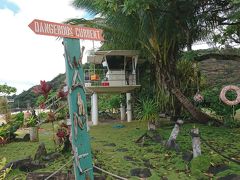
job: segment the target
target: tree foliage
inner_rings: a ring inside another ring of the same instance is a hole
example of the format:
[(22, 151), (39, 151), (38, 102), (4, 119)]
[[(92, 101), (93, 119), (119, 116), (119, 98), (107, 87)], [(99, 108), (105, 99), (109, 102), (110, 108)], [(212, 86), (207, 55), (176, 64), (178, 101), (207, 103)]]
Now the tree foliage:
[[(222, 88), (219, 86), (220, 87), (216, 87), (209, 89), (207, 89), (203, 91), (203, 96), (204, 94), (205, 99), (204, 103), (201, 104), (201, 107), (207, 108), (213, 112), (211, 113), (215, 113), (215, 115), (219, 117), (223, 120), (225, 125), (230, 126), (240, 125), (234, 118), (235, 115), (237, 110), (240, 109), (240, 104), (233, 107), (234, 106), (229, 106), (225, 104), (220, 100), (219, 95)], [(229, 100), (233, 100), (236, 99), (236, 95), (234, 92), (230, 91), (229, 90), (226, 94), (226, 96)]]
[[(156, 84), (157, 89), (164, 88), (178, 98), (174, 98), (174, 106), (176, 115), (180, 113), (179, 102), (189, 111), (194, 108), (187, 99), (181, 92), (182, 80), (177, 72), (177, 63), (182, 50), (185, 48), (191, 49), (191, 45), (196, 41), (206, 39), (210, 33), (220, 24), (227, 23), (229, 18), (228, 14), (234, 11), (236, 7), (235, 1), (227, 0), (205, 0), (207, 1), (197, 0), (193, 1), (187, 0), (177, 0), (173, 1), (163, 0), (153, 0), (149, 1), (139, 0), (124, 1), (114, 0), (110, 0), (106, 1), (98, 0), (89, 1), (85, 0), (75, 0), (73, 4), (77, 7), (86, 9), (93, 14), (101, 14), (103, 20), (96, 23), (98, 27), (101, 27), (104, 31), (105, 42), (102, 48), (121, 49), (136, 49), (141, 50), (143, 56), (154, 63)], [(193, 115), (196, 109), (190, 113), (196, 118), (200, 119), (207, 118), (206, 116), (200, 118), (200, 111)], [(81, 23), (75, 19), (71, 22)]]
[(216, 17), (218, 24), (217, 30), (213, 33), (213, 41), (222, 45), (229, 45), (233, 43), (235, 43), (239, 44), (240, 42), (240, 1), (238, 0), (232, 0), (228, 3), (232, 6), (229, 6), (227, 12), (223, 13), (219, 16)]
[(98, 103), (100, 112), (101, 111), (111, 110), (114, 109), (118, 109), (120, 108), (120, 104), (122, 101), (122, 97), (123, 96), (119, 95), (113, 94), (115, 95), (100, 95), (99, 97), (99, 101)]
[(6, 84), (2, 85), (0, 85), (0, 94), (5, 95), (9, 95), (13, 93), (16, 93), (17, 89), (14, 87), (9, 86)]

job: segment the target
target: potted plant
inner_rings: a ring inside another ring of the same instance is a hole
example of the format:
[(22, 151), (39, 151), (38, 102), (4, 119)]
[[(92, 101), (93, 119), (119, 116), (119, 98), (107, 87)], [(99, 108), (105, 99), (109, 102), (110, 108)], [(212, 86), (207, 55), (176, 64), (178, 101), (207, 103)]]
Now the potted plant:
[(27, 120), (27, 127), (29, 127), (30, 141), (39, 141), (38, 132), (38, 125), (37, 118), (35, 116), (31, 115)]

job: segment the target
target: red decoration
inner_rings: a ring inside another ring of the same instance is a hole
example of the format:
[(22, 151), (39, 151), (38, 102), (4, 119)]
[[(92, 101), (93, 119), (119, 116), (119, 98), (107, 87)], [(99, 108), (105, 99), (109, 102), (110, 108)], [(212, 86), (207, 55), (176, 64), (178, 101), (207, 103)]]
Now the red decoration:
[(200, 93), (201, 92), (197, 92), (194, 96), (193, 98), (195, 102), (199, 102), (199, 103), (203, 102), (204, 98)]

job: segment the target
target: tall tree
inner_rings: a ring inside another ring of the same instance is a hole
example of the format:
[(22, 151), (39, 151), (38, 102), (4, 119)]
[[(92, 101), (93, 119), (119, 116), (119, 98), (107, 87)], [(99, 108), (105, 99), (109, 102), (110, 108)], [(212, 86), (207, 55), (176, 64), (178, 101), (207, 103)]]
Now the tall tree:
[(240, 44), (240, 0), (232, 0), (232, 8), (226, 13), (222, 14), (216, 18), (219, 26), (218, 25), (217, 31), (213, 32), (213, 37), (214, 41), (221, 44), (222, 45), (229, 45), (234, 43), (236, 44)]
[[(195, 120), (202, 122), (206, 122), (211, 119), (209, 116), (203, 113), (192, 104), (182, 93), (180, 87), (180, 80), (177, 75), (177, 70), (176, 65), (179, 58), (179, 52), (186, 47), (191, 48), (191, 44), (197, 40), (202, 39), (212, 30), (218, 25), (218, 17), (233, 9), (233, 4), (231, 0), (159, 0), (152, 0), (148, 1), (144, 0), (107, 0), (109, 1), (95, 0), (90, 1), (86, 0), (74, 0), (73, 4), (75, 7), (84, 8), (93, 14), (100, 14), (103, 18), (98, 25), (100, 27), (104, 29), (104, 35), (106, 40), (104, 44), (104, 48), (127, 49), (139, 49), (149, 59), (153, 61), (155, 65), (156, 79), (157, 86), (159, 89), (166, 88), (176, 97), (177, 101), (175, 101), (175, 114), (179, 116), (180, 110), (180, 104), (188, 110)], [(75, 19), (69, 21), (76, 24), (83, 21)]]

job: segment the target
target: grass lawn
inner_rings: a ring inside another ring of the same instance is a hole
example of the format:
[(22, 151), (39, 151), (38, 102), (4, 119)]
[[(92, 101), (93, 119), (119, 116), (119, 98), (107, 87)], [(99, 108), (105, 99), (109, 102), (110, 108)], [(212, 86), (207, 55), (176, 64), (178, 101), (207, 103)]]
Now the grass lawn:
[[(203, 143), (201, 144), (202, 156), (196, 158), (190, 162), (184, 161), (182, 157), (184, 152), (191, 151), (191, 139), (189, 131), (194, 125), (200, 129), (201, 135), (213, 146), (225, 155), (232, 157), (240, 161), (240, 128), (236, 129), (230, 129), (223, 127), (212, 127), (196, 124), (185, 124), (182, 128), (178, 137), (177, 141), (180, 151), (176, 152), (172, 150), (166, 150), (161, 143), (153, 142), (147, 139), (143, 146), (134, 142), (146, 131), (146, 124), (135, 121), (131, 123), (115, 123), (107, 124), (91, 127), (90, 132), (92, 150), (95, 164), (106, 170), (129, 179), (140, 179), (131, 175), (131, 170), (137, 168), (149, 169), (151, 175), (148, 180), (157, 180), (166, 177), (171, 180), (180, 179), (208, 179), (212, 176), (214, 179), (231, 174), (236, 174), (240, 175), (240, 165), (229, 161), (223, 158), (218, 154), (213, 151)], [(54, 146), (52, 141), (51, 124), (43, 124), (40, 131), (40, 142), (36, 143), (28, 142), (16, 142), (10, 143), (0, 148), (0, 158), (6, 157), (8, 162), (11, 161), (34, 155), (39, 144), (41, 141), (45, 143), (48, 152), (54, 151)], [(71, 158), (71, 154), (65, 154), (54, 162), (48, 164), (47, 168), (39, 170), (48, 172), (56, 170)], [(163, 140), (167, 140), (171, 132), (173, 126), (163, 126), (157, 130)], [(26, 174), (18, 170), (12, 170), (7, 179), (24, 179)], [(213, 172), (210, 170), (219, 167), (225, 167), (217, 171)], [(70, 168), (71, 164), (62, 170), (65, 171)], [(125, 126), (122, 128), (116, 128), (120, 124)], [(105, 179), (112, 179), (106, 176)]]

